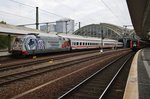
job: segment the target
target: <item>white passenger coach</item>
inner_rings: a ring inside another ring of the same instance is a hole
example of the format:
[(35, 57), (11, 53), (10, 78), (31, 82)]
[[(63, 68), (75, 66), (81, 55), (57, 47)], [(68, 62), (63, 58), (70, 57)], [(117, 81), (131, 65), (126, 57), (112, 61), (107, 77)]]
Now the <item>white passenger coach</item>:
[(14, 42), (13, 43), (11, 51), (12, 54), (16, 54), (29, 55), (43, 53), (55, 52), (64, 51), (68, 51), (80, 49), (88, 49), (103, 48), (101, 47), (106, 48), (119, 47), (123, 47), (123, 45), (122, 43), (117, 41), (118, 40), (108, 39), (103, 39), (103, 42), (100, 38), (90, 37), (86, 37), (75, 35), (59, 33), (60, 34), (55, 33), (51, 33), (47, 34), (43, 33), (38, 34), (34, 33), (30, 33), (26, 35), (17, 36)]

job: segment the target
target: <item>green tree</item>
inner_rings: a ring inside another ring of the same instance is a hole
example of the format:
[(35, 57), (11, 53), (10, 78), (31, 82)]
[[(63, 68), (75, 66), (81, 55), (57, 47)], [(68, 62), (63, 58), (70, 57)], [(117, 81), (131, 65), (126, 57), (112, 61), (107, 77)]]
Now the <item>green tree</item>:
[(4, 21), (0, 21), (1, 24), (8, 24)]
[(6, 36), (0, 35), (0, 49), (6, 49), (8, 45), (8, 37)]

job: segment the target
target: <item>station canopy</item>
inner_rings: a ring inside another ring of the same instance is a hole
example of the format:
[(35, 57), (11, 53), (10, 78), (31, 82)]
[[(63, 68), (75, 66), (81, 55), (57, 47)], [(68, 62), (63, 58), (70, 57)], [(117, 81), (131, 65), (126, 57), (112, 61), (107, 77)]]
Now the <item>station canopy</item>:
[(13, 25), (5, 24), (0, 24), (0, 35), (24, 35), (30, 33), (38, 33), (36, 34), (41, 33), (41, 31), (34, 29), (25, 27), (21, 27)]
[(138, 39), (138, 37), (135, 33), (133, 29), (127, 29), (127, 28), (115, 25), (106, 23), (101, 23), (99, 24), (93, 24), (87, 25), (83, 27), (82, 27), (74, 32), (73, 34), (78, 35), (93, 37), (96, 37), (101, 38), (103, 36), (105, 38), (115, 39), (117, 40), (125, 38), (130, 39)]
[[(115, 25), (106, 23), (102, 23), (98, 24), (91, 24), (84, 26), (77, 30), (72, 34), (77, 35), (92, 37), (96, 37), (101, 38), (103, 34), (104, 39), (105, 38), (115, 39), (117, 40), (125, 38), (129, 38), (130, 39), (134, 38), (138, 38), (135, 33), (134, 30), (130, 29), (129, 29)], [(24, 35), (30, 33), (38, 33), (36, 34), (45, 33), (39, 30), (34, 29), (25, 27), (20, 27), (12, 25), (6, 24), (0, 24), (0, 35)]]
[(128, 7), (130, 15), (132, 22), (133, 25), (136, 32), (139, 37), (140, 35), (140, 38), (144, 40), (149, 40), (150, 42), (150, 0), (126, 0), (127, 2)]

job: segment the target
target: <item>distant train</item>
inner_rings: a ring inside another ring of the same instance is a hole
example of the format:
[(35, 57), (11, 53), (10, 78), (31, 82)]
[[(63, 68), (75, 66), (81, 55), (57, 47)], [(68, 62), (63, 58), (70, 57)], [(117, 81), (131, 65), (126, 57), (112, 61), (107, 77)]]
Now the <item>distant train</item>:
[(141, 48), (140, 45), (140, 41), (138, 40), (130, 40), (130, 48), (134, 51), (136, 51), (140, 49)]
[(148, 42), (140, 40), (130, 40), (130, 48), (134, 51), (136, 51), (142, 48), (150, 46), (150, 44)]
[(48, 34), (43, 34), (45, 33), (37, 34), (32, 33), (25, 35), (21, 36), (17, 36), (12, 45), (11, 53), (14, 54), (29, 55), (44, 53), (54, 52), (65, 51), (69, 51), (79, 49), (89, 49), (104, 48), (123, 47), (123, 43), (116, 40), (110, 39), (103, 39), (103, 41), (99, 38), (89, 37), (85, 37), (76, 35), (62, 34), (63, 33), (58, 34), (54, 33)]

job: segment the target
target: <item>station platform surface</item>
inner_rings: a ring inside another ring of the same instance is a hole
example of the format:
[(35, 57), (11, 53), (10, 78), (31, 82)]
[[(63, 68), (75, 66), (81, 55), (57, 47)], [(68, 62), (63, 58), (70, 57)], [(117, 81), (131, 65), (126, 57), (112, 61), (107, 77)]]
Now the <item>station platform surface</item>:
[(11, 54), (7, 51), (0, 51), (0, 56), (9, 56)]
[(150, 48), (145, 48), (140, 50), (139, 50), (134, 57), (131, 67), (128, 78), (125, 91), (123, 99), (150, 99)]

